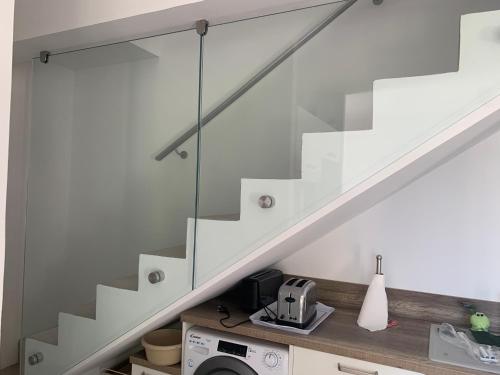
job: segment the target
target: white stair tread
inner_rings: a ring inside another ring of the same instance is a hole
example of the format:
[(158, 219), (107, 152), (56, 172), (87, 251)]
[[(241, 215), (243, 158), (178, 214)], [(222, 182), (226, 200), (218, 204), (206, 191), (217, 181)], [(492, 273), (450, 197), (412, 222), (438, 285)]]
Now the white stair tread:
[(138, 278), (137, 274), (133, 275), (130, 275), (122, 278), (107, 282), (102, 283), (102, 286), (103, 285), (120, 289), (130, 290), (133, 291), (137, 291), (138, 289)]
[[(108, 286), (120, 289), (132, 290), (133, 291), (138, 291), (138, 274), (134, 274), (119, 279), (108, 282), (101, 283), (103, 285)], [(178, 246), (170, 247), (165, 249), (154, 251), (146, 252), (142, 252), (142, 254), (147, 255), (151, 255), (165, 257), (177, 258), (181, 258), (181, 259), (186, 257), (186, 245), (176, 245)]]
[(31, 336), (32, 339), (49, 344), (53, 345), (57, 345), (58, 343), (58, 327), (55, 327), (48, 330), (40, 332)]
[(201, 216), (200, 219), (212, 220), (225, 221), (236, 221), (240, 220), (240, 213), (235, 213), (231, 214), (221, 214), (213, 215)]
[(186, 245), (182, 244), (184, 245), (178, 245), (176, 246), (154, 251), (144, 252), (141, 254), (159, 256), (163, 257), (180, 258), (185, 258), (186, 256)]

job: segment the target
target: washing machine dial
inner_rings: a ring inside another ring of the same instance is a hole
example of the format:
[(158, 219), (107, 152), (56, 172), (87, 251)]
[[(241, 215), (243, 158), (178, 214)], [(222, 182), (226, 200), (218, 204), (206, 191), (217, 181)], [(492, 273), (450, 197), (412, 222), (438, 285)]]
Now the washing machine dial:
[(278, 355), (274, 352), (269, 352), (265, 354), (264, 358), (264, 362), (266, 366), (270, 368), (274, 368), (278, 367), (279, 363), (279, 359)]

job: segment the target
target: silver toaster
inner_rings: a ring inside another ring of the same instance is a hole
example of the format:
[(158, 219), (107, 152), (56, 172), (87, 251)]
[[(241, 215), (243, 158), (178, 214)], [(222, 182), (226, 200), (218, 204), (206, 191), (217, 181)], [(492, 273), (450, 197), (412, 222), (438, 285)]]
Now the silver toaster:
[(277, 324), (291, 326), (299, 328), (305, 328), (313, 321), (316, 315), (316, 304), (317, 300), (316, 293), (316, 283), (306, 279), (292, 278), (284, 283), (279, 290), (277, 305)]

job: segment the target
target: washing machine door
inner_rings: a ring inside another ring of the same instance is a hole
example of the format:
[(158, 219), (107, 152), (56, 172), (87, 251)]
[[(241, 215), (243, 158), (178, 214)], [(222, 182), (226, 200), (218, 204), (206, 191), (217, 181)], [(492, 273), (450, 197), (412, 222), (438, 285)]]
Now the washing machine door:
[(238, 359), (232, 357), (224, 356), (217, 356), (209, 359), (204, 362), (198, 367), (194, 373), (194, 375), (258, 375), (258, 373), (245, 363)]

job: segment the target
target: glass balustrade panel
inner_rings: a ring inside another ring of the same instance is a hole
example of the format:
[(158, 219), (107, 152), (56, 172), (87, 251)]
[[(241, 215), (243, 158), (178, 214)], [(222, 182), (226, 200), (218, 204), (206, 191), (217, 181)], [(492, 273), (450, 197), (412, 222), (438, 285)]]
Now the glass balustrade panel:
[[(332, 202), (473, 112), (500, 94), (500, 70), (495, 62), (500, 53), (496, 25), (500, 20), (498, 11), (461, 16), (466, 13), (488, 11), (499, 7), (489, 2), (480, 2), (451, 11), (446, 7), (436, 9), (438, 16), (429, 18), (428, 9), (418, 4), (404, 8), (388, 1), (377, 7), (370, 1), (359, 1), (347, 9), (350, 2), (338, 2), (276, 15), (210, 27), (206, 38), (204, 71), (203, 114), (210, 119), (202, 129), (200, 163), (201, 168), (196, 273), (197, 285), (202, 284), (317, 210)], [(328, 18), (333, 21), (297, 49), (297, 43)], [(212, 119), (213, 111), (236, 92), (239, 98)], [(279, 57), (291, 50), (290, 56), (285, 59)]]
[(23, 330), (27, 357), (36, 352), (44, 353), (44, 362), (34, 366), (26, 365), (26, 374), (59, 374), (130, 330), (190, 291), (192, 287), (192, 251), (195, 209), (197, 158), (197, 141), (195, 136), (183, 144), (182, 150), (159, 162), (156, 158), (162, 150), (188, 128), (196, 124), (198, 103), (199, 40), (195, 30), (182, 32), (50, 56), (47, 64), (34, 60), (28, 183), (25, 278), (24, 283)]

